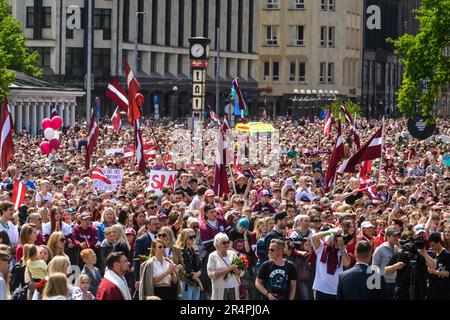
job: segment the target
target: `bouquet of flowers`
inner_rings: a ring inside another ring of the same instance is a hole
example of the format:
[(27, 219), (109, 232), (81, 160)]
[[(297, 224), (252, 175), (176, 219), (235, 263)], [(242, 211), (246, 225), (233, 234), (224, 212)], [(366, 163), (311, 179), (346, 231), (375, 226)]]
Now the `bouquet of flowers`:
[(140, 263), (138, 264), (142, 264), (149, 259), (149, 256), (141, 255), (139, 255), (138, 258), (132, 259), (134, 260), (136, 260)]
[[(249, 265), (249, 262), (247, 256), (243, 255), (242, 255), (237, 258), (234, 258), (231, 264), (231, 265), (235, 265), (239, 268), (238, 269), (242, 271), (248, 269)], [(224, 280), (226, 280), (229, 276), (230, 272), (224, 276)]]

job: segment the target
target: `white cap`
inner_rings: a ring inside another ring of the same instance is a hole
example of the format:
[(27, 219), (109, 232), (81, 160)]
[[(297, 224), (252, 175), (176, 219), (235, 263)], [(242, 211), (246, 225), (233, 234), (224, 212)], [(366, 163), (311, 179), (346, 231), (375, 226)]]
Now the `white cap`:
[(369, 228), (374, 227), (370, 221), (364, 221), (363, 223), (362, 221), (361, 228)]
[(293, 186), (294, 184), (294, 182), (292, 178), (287, 178), (285, 182), (285, 185), (288, 186)]

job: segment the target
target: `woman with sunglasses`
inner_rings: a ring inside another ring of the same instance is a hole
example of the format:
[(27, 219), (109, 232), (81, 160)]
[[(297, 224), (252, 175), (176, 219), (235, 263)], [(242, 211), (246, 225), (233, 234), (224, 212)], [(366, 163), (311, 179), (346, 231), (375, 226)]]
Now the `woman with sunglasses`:
[(237, 258), (236, 252), (230, 249), (230, 241), (227, 235), (223, 233), (219, 233), (215, 235), (213, 242), (216, 250), (209, 255), (207, 265), (207, 272), (212, 284), (212, 291), (211, 300), (240, 300), (240, 294), (239, 289), (240, 283), (240, 277), (244, 276), (244, 271), (239, 270), (237, 266), (232, 264), (232, 261)]
[(134, 210), (136, 210), (135, 211), (132, 218), (132, 227), (135, 231), (137, 233), (141, 228), (145, 226), (146, 216), (143, 206), (136, 206)]
[(166, 247), (165, 252), (166, 250), (166, 254), (165, 256), (170, 259), (176, 264), (181, 264), (182, 262), (181, 250), (180, 247), (176, 247), (175, 244), (175, 238), (173, 232), (170, 227), (166, 226), (168, 227), (162, 227), (159, 231), (157, 235), (157, 238), (161, 240), (164, 244)]
[(177, 273), (182, 269), (181, 265), (174, 264), (171, 260), (165, 257), (166, 247), (162, 240), (158, 238), (151, 242), (151, 257), (141, 265), (139, 293), (139, 300), (148, 300), (149, 297), (156, 296), (163, 300), (177, 300), (177, 295), (171, 288), (178, 283), (178, 278)]
[(50, 250), (50, 252), (52, 257), (59, 256), (63, 256), (67, 258), (69, 257), (64, 253), (64, 251), (67, 241), (67, 239), (61, 231), (56, 231), (51, 234), (47, 244)]
[(203, 286), (200, 278), (202, 266), (198, 250), (195, 243), (196, 235), (194, 229), (187, 228), (182, 230), (176, 242), (175, 246), (181, 249), (183, 263), (189, 282), (181, 282), (182, 292), (182, 300), (200, 300), (200, 292), (203, 291)]

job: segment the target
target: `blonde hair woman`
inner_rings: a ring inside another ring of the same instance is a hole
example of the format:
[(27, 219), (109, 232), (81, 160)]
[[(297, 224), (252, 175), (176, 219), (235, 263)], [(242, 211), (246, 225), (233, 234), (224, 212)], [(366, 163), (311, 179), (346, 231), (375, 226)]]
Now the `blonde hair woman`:
[(127, 240), (124, 229), (118, 224), (116, 224), (110, 227), (111, 231), (114, 241), (113, 249), (112, 252), (123, 252), (130, 262), (131, 260), (132, 262), (132, 258), (130, 254), (131, 248)]
[(64, 235), (63, 232), (59, 231), (54, 231), (50, 236), (47, 244), (50, 250), (51, 254), (52, 257), (61, 256), (59, 255), (67, 257), (64, 252), (65, 246), (67, 242), (67, 240)]
[(140, 275), (139, 298), (141, 300), (147, 300), (147, 297), (156, 296), (164, 300), (176, 300), (177, 296), (173, 288), (178, 282), (178, 278), (177, 273), (184, 267), (175, 264), (165, 256), (165, 251), (166, 247), (162, 240), (158, 238), (151, 242), (151, 257), (141, 265)]
[(170, 227), (166, 226), (167, 227), (163, 227), (158, 231), (157, 238), (161, 240), (164, 244), (166, 248), (165, 252), (167, 257), (173, 261), (173, 263), (178, 264), (182, 264), (181, 249), (181, 248), (175, 246), (175, 238), (172, 230)]
[(60, 272), (58, 272), (49, 276), (48, 281), (43, 292), (43, 300), (68, 300), (69, 291), (68, 282), (67, 278), (65, 274)]
[(175, 246), (181, 249), (182, 260), (188, 280), (188, 281), (182, 283), (182, 300), (200, 300), (200, 292), (203, 291), (203, 286), (200, 279), (202, 267), (201, 261), (197, 247), (195, 243), (196, 235), (193, 229), (187, 228), (181, 231), (176, 242)]
[[(268, 232), (268, 227), (266, 221), (263, 219), (258, 219), (255, 224), (254, 231), (253, 231), (256, 242), (258, 240)], [(253, 238), (253, 235), (252, 236)]]

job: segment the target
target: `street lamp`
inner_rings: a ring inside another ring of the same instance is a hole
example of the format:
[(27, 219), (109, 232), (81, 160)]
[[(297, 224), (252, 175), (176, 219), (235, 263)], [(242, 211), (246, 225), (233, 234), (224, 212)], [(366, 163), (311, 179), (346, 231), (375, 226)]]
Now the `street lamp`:
[(135, 59), (134, 72), (138, 72), (137, 67), (138, 69), (138, 34), (139, 36), (138, 27), (139, 29), (138, 17), (140, 14), (143, 15), (150, 13), (146, 11), (143, 12), (136, 12), (135, 27), (136, 27), (135, 30), (134, 57)]
[(171, 96), (171, 114), (173, 119), (175, 119), (176, 114), (176, 110), (178, 103), (177, 94), (178, 88), (176, 85), (172, 87), (173, 94)]

